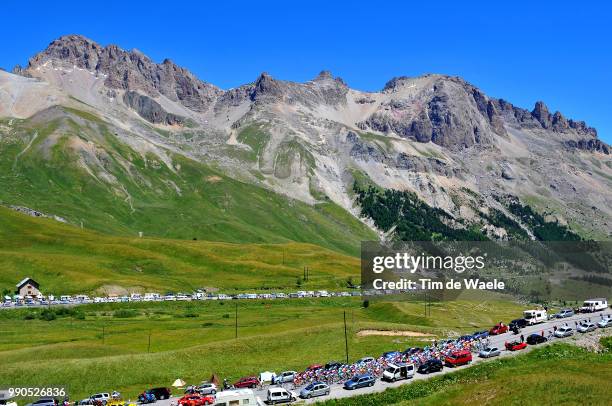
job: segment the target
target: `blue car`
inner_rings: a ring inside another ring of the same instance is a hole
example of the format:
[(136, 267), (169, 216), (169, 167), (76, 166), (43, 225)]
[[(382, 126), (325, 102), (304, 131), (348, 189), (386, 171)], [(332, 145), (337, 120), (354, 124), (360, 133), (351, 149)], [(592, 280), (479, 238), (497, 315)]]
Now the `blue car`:
[(489, 336), (489, 332), (485, 330), (482, 331), (474, 332), (473, 337), (475, 340), (480, 339), (481, 339), (485, 338)]
[(368, 374), (362, 375), (357, 375), (352, 378), (344, 383), (344, 388), (348, 390), (352, 390), (365, 387), (369, 387), (373, 386), (376, 380), (372, 375)]
[(387, 360), (390, 359), (394, 358), (401, 355), (402, 354), (398, 351), (391, 351), (387, 352), (384, 352), (382, 355), (383, 358)]

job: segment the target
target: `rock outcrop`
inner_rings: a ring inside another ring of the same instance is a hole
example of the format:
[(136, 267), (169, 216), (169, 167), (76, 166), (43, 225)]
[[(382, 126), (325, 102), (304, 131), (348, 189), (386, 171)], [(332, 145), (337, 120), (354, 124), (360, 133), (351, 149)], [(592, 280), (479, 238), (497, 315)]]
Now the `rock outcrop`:
[(70, 35), (61, 37), (50, 44), (47, 49), (31, 58), (24, 73), (32, 74), (34, 70), (48, 62), (59, 63), (69, 66), (73, 66), (106, 76), (104, 84), (110, 88), (134, 91), (139, 90), (153, 97), (161, 94), (194, 111), (201, 112), (205, 111), (222, 92), (219, 88), (198, 79), (187, 70), (178, 66), (168, 59), (159, 64), (155, 63), (138, 50), (126, 51), (115, 45), (102, 46), (82, 36), (76, 35)]

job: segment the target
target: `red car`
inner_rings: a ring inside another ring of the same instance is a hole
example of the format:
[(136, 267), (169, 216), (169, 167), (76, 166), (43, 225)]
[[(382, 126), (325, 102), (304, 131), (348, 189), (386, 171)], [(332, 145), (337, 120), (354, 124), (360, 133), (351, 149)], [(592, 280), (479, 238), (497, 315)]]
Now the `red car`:
[(209, 395), (187, 394), (180, 398), (177, 402), (179, 406), (194, 406), (211, 405), (215, 403), (215, 399), (214, 396)]
[(494, 326), (494, 327), (490, 329), (489, 334), (492, 335), (497, 335), (502, 334), (508, 332), (509, 329), (508, 326), (502, 323), (499, 323)]
[(257, 377), (244, 377), (237, 381), (234, 385), (235, 388), (252, 388), (250, 389), (256, 388), (259, 384), (260, 386), (260, 382)]
[(456, 366), (469, 364), (472, 360), (472, 355), (470, 351), (466, 350), (461, 350), (459, 351), (455, 351), (445, 358), (445, 364), (452, 367)]
[(306, 370), (309, 371), (315, 371), (323, 368), (323, 365), (319, 364), (313, 364), (309, 366), (308, 366)]
[(514, 341), (514, 342), (505, 343), (505, 348), (510, 351), (516, 351), (521, 350), (527, 347), (527, 343), (525, 342)]

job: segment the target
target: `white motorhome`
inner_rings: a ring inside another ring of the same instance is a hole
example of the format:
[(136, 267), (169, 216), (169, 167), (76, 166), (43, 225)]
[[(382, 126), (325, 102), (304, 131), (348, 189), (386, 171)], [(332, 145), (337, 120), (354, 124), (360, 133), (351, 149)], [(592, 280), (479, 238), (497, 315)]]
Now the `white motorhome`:
[(264, 404), (259, 397), (256, 398), (253, 391), (250, 389), (237, 389), (233, 390), (229, 390), (218, 392), (216, 396), (215, 406), (241, 406), (245, 405), (252, 406), (264, 406)]
[(524, 311), (524, 319), (526, 319), (529, 325), (531, 325), (547, 321), (548, 319), (547, 311), (545, 310), (528, 310)]
[(143, 300), (147, 302), (156, 301), (162, 300), (160, 294), (156, 293), (146, 293)]
[(594, 298), (596, 299), (591, 299), (584, 301), (583, 305), (580, 310), (581, 312), (585, 313), (596, 312), (608, 309), (608, 304), (607, 299), (603, 298)]

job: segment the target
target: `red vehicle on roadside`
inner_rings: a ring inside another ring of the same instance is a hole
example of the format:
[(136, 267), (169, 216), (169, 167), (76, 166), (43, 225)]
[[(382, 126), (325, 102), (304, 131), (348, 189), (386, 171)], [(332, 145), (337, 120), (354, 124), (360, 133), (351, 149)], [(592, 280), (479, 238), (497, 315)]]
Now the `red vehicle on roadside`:
[(509, 330), (508, 326), (503, 323), (499, 323), (494, 326), (494, 327), (490, 329), (489, 334), (492, 335), (497, 335), (505, 333), (509, 331)]
[(309, 366), (308, 366), (306, 370), (309, 371), (315, 371), (323, 368), (323, 365), (319, 364), (313, 364)]
[(445, 361), (446, 365), (451, 367), (469, 364), (472, 360), (472, 355), (470, 351), (466, 350), (459, 350), (461, 351), (456, 351), (445, 357)]
[(196, 406), (211, 405), (215, 403), (215, 399), (214, 396), (208, 395), (191, 394), (187, 394), (180, 398), (177, 403), (180, 406)]
[(527, 347), (527, 343), (525, 342), (514, 341), (512, 342), (506, 342), (505, 344), (505, 348), (510, 351), (516, 351), (521, 350)]
[(252, 376), (250, 377), (246, 377), (242, 378), (232, 385), (236, 388), (251, 388), (251, 389), (255, 388), (260, 385), (260, 382), (257, 377)]

